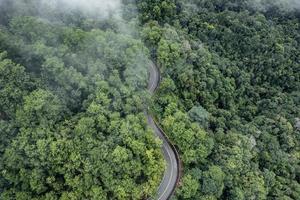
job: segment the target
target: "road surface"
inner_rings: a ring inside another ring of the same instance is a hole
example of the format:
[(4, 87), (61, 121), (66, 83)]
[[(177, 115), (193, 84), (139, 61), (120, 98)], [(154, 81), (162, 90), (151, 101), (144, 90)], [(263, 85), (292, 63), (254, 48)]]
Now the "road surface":
[[(165, 170), (164, 174), (163, 179), (159, 187), (157, 195), (157, 200), (168, 200), (171, 196), (177, 184), (179, 176), (179, 161), (175, 151), (171, 146), (167, 138), (166, 138), (161, 130), (154, 121), (152, 117), (148, 112), (146, 115), (148, 119), (148, 123), (150, 127), (154, 130), (156, 135), (163, 141), (162, 149), (163, 155), (167, 164), (166, 170)], [(149, 70), (150, 75), (149, 79), (148, 88), (149, 92), (153, 94), (158, 86), (159, 86), (160, 80), (160, 73), (157, 67), (157, 66), (152, 63), (151, 62)]]

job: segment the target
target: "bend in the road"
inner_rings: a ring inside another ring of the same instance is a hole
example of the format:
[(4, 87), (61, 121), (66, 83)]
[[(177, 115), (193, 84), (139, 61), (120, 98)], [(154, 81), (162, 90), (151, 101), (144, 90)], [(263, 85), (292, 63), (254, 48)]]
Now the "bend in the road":
[[(175, 148), (171, 144), (167, 137), (166, 137), (164, 133), (156, 123), (153, 118), (149, 113), (147, 113), (148, 123), (151, 128), (155, 131), (156, 136), (160, 138), (163, 142), (162, 149), (163, 154), (167, 164), (166, 170), (165, 170), (163, 178), (158, 190), (158, 194), (157, 196), (158, 200), (165, 200), (169, 199), (172, 195), (178, 183), (180, 174), (180, 165), (178, 153), (177, 153)], [(150, 66), (150, 75), (149, 79), (148, 88), (149, 92), (153, 94), (158, 86), (160, 82), (160, 73), (158, 69), (154, 64), (155, 63), (151, 63)]]

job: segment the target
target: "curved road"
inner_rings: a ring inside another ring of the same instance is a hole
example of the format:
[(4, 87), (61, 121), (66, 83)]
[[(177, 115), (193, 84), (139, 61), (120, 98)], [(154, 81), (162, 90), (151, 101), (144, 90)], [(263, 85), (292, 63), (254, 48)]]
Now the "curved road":
[[(155, 122), (151, 115), (147, 112), (146, 114), (148, 121), (149, 126), (154, 130), (156, 135), (163, 141), (162, 151), (167, 164), (167, 167), (165, 171), (163, 179), (159, 187), (157, 197), (158, 200), (167, 200), (170, 198), (174, 191), (178, 181), (179, 177), (179, 161), (177, 155), (175, 151), (171, 146), (170, 143), (162, 131)], [(154, 93), (160, 82), (160, 73), (156, 65), (155, 65), (151, 62), (149, 71), (150, 75), (149, 79), (148, 88), (149, 92), (152, 94)]]

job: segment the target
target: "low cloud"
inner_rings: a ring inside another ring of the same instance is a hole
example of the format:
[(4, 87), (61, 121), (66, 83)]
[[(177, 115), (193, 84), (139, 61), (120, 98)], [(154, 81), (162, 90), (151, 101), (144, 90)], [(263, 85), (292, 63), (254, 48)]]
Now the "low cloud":
[(21, 15), (26, 14), (37, 14), (43, 17), (47, 17), (47, 15), (53, 15), (57, 11), (68, 14), (72, 12), (81, 12), (86, 16), (99, 19), (103, 18), (114, 17), (120, 17), (122, 14), (121, 9), (122, 11), (122, 4), (121, 0), (0, 0), (0, 10), (3, 11), (7, 10), (8, 12), (15, 11)]
[(62, 9), (66, 11), (80, 11), (86, 15), (88, 15), (94, 17), (99, 17), (106, 18), (113, 15), (120, 15), (121, 9), (121, 0), (42, 0), (39, 5), (43, 8), (58, 8)]
[(276, 7), (280, 10), (287, 11), (299, 11), (300, 9), (300, 0), (249, 0), (248, 3), (251, 7), (257, 10), (263, 11), (267, 11), (271, 8)]

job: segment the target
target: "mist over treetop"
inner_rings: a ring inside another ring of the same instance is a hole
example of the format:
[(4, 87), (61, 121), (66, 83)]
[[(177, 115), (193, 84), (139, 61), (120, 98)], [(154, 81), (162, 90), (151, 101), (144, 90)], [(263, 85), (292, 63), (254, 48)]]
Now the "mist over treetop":
[[(300, 196), (300, 19), (297, 0), (126, 0), (118, 1), (0, 0), (0, 199), (45, 200), (78, 200), (82, 199), (105, 200), (140, 200), (152, 196), (154, 200), (163, 175), (165, 164), (161, 150), (162, 143), (154, 137), (148, 126), (144, 111), (149, 110), (155, 117), (178, 151), (183, 167), (181, 182), (175, 190), (174, 200), (298, 200)], [(153, 97), (146, 90), (149, 73), (149, 56), (160, 69), (160, 84)]]
[(59, 20), (64, 15), (73, 15), (78, 14), (83, 16), (81, 17), (86, 17), (99, 20), (103, 19), (114, 18), (121, 18), (122, 12), (122, 4), (120, 0), (28, 0), (30, 1), (22, 0), (0, 0), (0, 9), (1, 13), (8, 13), (8, 15), (21, 15), (19, 16), (29, 15), (38, 16), (46, 19), (53, 20)]
[(148, 95), (145, 91), (147, 87), (148, 50), (140, 39), (135, 39), (130, 35), (119, 31), (119, 25), (122, 21), (119, 16), (121, 7), (119, 1), (69, 1), (5, 0), (1, 2), (0, 13), (0, 199), (102, 199), (141, 199), (145, 196), (154, 195), (159, 185), (164, 168), (159, 142), (148, 127), (143, 112)]
[(75, 10), (80, 11), (87, 15), (97, 17), (101, 17), (105, 18), (111, 16), (109, 15), (117, 14), (120, 12), (121, 6), (121, 0), (43, 0), (39, 3), (41, 7), (58, 8), (63, 9), (67, 11), (70, 11)]
[(288, 11), (286, 12), (293, 11), (299, 11), (300, 9), (300, 0), (249, 0), (248, 3), (251, 7), (260, 11), (267, 11), (271, 9), (274, 7), (278, 8), (279, 10)]

